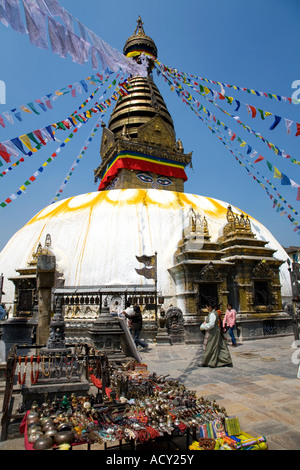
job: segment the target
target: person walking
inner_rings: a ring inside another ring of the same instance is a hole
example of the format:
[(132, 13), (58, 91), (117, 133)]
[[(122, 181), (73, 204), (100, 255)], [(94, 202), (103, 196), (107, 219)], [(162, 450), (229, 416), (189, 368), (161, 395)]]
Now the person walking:
[(148, 344), (142, 340), (140, 338), (140, 334), (142, 329), (142, 325), (143, 323), (141, 311), (139, 306), (136, 304), (133, 308), (133, 313), (128, 313), (124, 310), (125, 317), (131, 320), (131, 326), (130, 326), (133, 339), (136, 345), (137, 346), (141, 345), (143, 353), (148, 351)]
[(202, 363), (196, 365), (200, 367), (220, 367), (227, 366), (232, 367), (232, 361), (225, 338), (222, 331), (222, 324), (220, 325), (218, 312), (217, 314), (213, 303), (208, 303), (206, 307), (208, 312), (208, 315), (205, 320), (200, 326), (200, 330), (205, 331), (205, 335), (203, 345)]
[(227, 310), (224, 317), (223, 322), (223, 328), (228, 327), (228, 331), (232, 342), (232, 346), (236, 347), (237, 346), (236, 339), (234, 334), (234, 330), (236, 322), (236, 310), (232, 308), (232, 304), (228, 304), (227, 306)]

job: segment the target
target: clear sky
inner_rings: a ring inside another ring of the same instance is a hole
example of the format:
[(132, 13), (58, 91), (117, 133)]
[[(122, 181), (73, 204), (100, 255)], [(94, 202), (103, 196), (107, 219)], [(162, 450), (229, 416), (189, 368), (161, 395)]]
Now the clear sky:
[[(60, 4), (110, 45), (121, 51), (127, 38), (133, 33), (139, 14), (143, 20), (145, 33), (153, 38), (158, 48), (158, 58), (162, 63), (181, 71), (225, 83), (288, 97), (293, 94), (292, 82), (300, 79), (299, 38), (300, 3), (296, 0), (212, 0), (208, 2), (203, 0), (137, 0), (104, 2), (97, 0), (61, 0)], [(188, 181), (185, 185), (185, 192), (217, 198), (236, 206), (260, 221), (268, 228), (283, 246), (300, 245), (300, 237), (286, 216), (277, 213), (265, 190), (253, 179), (202, 121), (186, 106), (161, 78), (154, 75), (154, 79), (164, 98), (174, 121), (176, 136), (181, 139), (185, 152), (193, 151), (193, 169), (187, 168)], [(91, 62), (81, 65), (73, 63), (70, 57), (63, 59), (48, 50), (40, 49), (30, 44), (28, 36), (20, 34), (0, 23), (0, 79), (6, 84), (6, 104), (0, 103), (0, 114), (44, 96), (87, 77), (93, 73)], [(95, 118), (84, 126), (59, 155), (25, 192), (5, 208), (0, 208), (0, 251), (11, 236), (52, 200), (96, 122)], [(290, 186), (282, 186), (280, 179), (275, 179), (264, 161), (269, 161), (292, 180), (300, 184), (300, 166), (277, 155), (258, 138), (250, 134), (230, 117), (199, 97), (199, 101), (217, 117), (263, 156), (265, 160), (254, 165), (256, 169), (272, 183), (293, 208), (300, 213), (300, 202), (296, 200), (297, 190)], [(89, 85), (89, 93), (73, 97), (69, 94), (55, 101), (52, 110), (35, 115), (23, 115), (23, 123), (7, 124), (5, 129), (0, 126), (0, 141), (2, 142), (68, 117), (95, 88)], [(263, 121), (260, 117), (251, 118), (243, 105), (237, 114), (244, 123), (296, 159), (300, 159), (299, 148), (300, 136), (295, 137), (295, 126), (288, 136), (283, 119), (273, 132), (269, 128), (274, 120), (272, 115)], [(71, 177), (60, 199), (97, 190), (93, 171), (100, 163), (99, 151), (101, 136), (100, 130)], [(0, 180), (0, 203), (17, 190), (47, 159), (60, 144), (56, 142), (39, 151)], [(225, 93), (243, 102), (296, 122), (300, 122), (300, 105), (291, 104), (225, 88)], [(234, 108), (218, 99), (218, 104), (234, 115)], [(67, 133), (57, 133), (57, 139), (66, 139)], [(238, 148), (250, 162), (247, 151)], [(221, 87), (208, 85), (219, 92)], [(108, 113), (103, 121), (108, 124)], [(4, 163), (0, 173), (8, 166)]]

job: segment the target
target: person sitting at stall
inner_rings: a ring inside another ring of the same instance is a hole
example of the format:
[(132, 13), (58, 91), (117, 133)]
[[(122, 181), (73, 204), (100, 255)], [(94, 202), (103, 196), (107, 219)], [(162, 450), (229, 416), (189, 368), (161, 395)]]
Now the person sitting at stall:
[(220, 327), (219, 316), (215, 309), (214, 303), (208, 303), (206, 307), (208, 312), (208, 315), (205, 320), (200, 326), (200, 330), (205, 331), (205, 335), (203, 345), (203, 349), (202, 364), (196, 364), (200, 367), (218, 367), (227, 366), (232, 367), (232, 360), (228, 348), (227, 343), (222, 331), (222, 327)]

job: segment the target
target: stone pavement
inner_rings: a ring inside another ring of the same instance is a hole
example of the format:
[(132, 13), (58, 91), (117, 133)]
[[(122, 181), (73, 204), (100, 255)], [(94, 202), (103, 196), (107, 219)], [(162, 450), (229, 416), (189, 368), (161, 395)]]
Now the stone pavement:
[[(201, 362), (202, 349), (200, 345), (175, 345), (171, 346), (151, 344), (148, 353), (141, 353), (143, 362), (147, 363), (149, 370), (160, 375), (165, 375), (169, 374), (171, 378), (177, 379), (189, 389), (196, 391), (198, 396), (203, 396), (207, 399), (212, 400), (225, 407), (228, 415), (238, 417), (242, 430), (254, 436), (262, 435), (266, 437), (270, 450), (300, 450), (300, 381), (297, 377), (298, 367), (297, 362), (300, 358), (300, 349), (295, 348), (293, 336), (279, 338), (269, 337), (260, 340), (246, 341), (235, 348), (229, 346), (233, 362), (233, 367), (218, 368), (214, 369), (197, 367), (197, 363)], [(0, 450), (24, 450), (22, 437), (0, 442)]]

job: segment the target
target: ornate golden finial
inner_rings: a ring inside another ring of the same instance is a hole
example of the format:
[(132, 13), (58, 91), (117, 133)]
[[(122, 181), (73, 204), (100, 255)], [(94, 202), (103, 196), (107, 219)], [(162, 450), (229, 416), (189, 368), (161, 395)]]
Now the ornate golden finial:
[(140, 35), (145, 35), (144, 28), (143, 30), (143, 25), (144, 23), (142, 21), (140, 15), (137, 21), (137, 26), (135, 30), (133, 35), (135, 36)]

